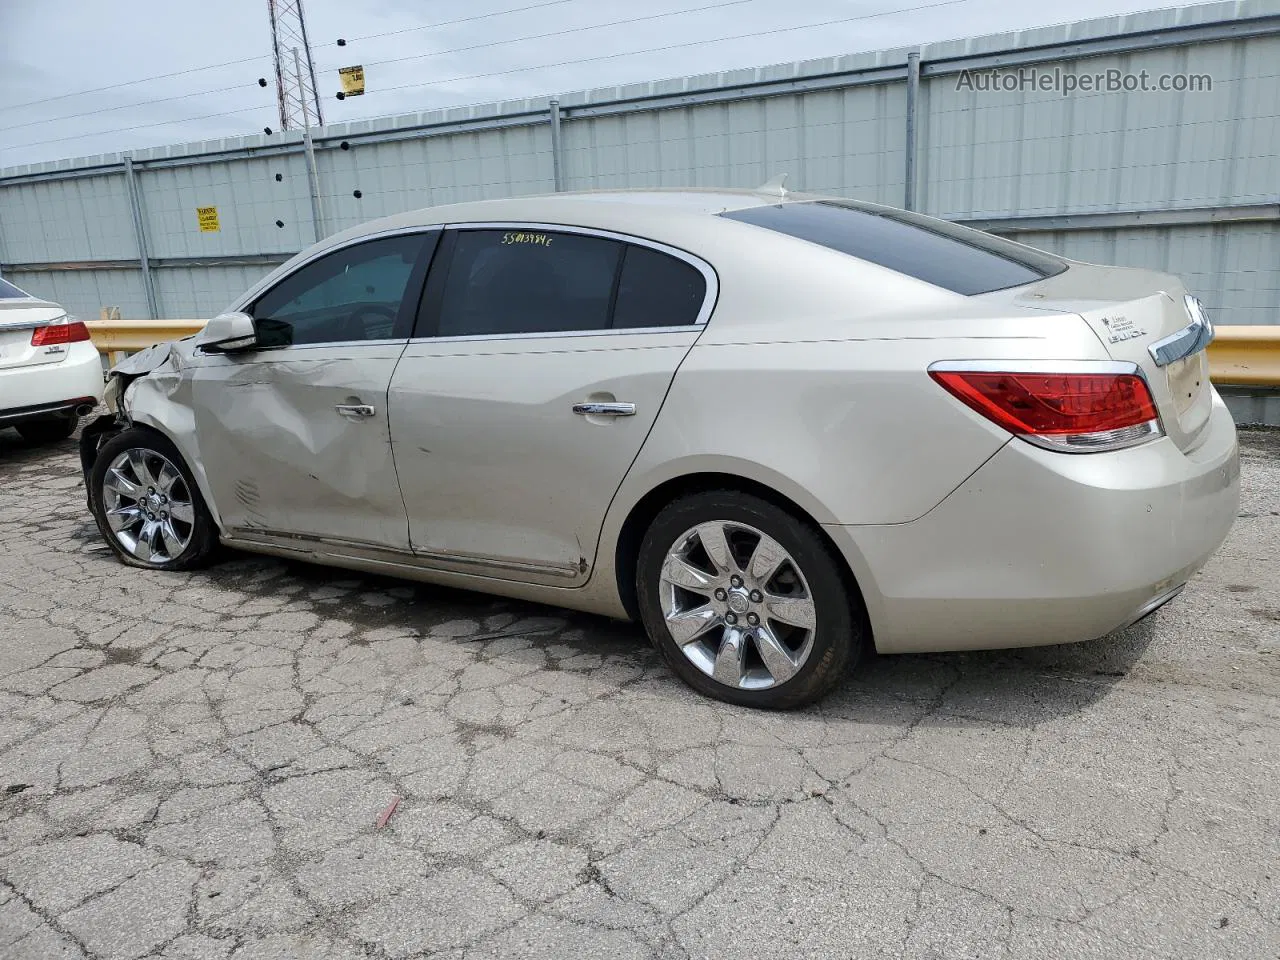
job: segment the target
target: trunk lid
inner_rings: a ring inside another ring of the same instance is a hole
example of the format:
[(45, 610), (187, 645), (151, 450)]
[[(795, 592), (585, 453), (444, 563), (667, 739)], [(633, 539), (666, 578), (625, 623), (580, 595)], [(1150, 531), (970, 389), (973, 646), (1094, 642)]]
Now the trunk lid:
[(63, 344), (40, 347), (32, 346), (31, 341), (34, 329), (66, 316), (66, 311), (58, 305), (36, 300), (0, 300), (0, 371), (4, 370), (59, 362), (67, 356), (68, 348)]
[[(1070, 262), (1069, 269), (1055, 276), (1009, 291), (1020, 305), (1080, 315), (1114, 360), (1136, 363), (1148, 383), (1167, 435), (1184, 451), (1195, 447), (1208, 423), (1213, 406), (1206, 347), (1211, 336), (1208, 330), (1201, 331), (1186, 301), (1187, 290), (1178, 277), (1154, 271)], [(1167, 350), (1159, 363), (1150, 348), (1184, 331), (1181, 341), (1169, 345), (1174, 353), (1192, 350), (1185, 358), (1169, 359)]]

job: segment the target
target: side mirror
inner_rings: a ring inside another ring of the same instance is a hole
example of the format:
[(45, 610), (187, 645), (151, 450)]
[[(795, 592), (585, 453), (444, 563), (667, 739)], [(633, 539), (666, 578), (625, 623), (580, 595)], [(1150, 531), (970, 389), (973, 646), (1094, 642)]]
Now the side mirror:
[(228, 352), (251, 349), (257, 345), (257, 336), (254, 318), (242, 312), (232, 312), (219, 315), (210, 320), (196, 338), (196, 343), (199, 348), (208, 352)]

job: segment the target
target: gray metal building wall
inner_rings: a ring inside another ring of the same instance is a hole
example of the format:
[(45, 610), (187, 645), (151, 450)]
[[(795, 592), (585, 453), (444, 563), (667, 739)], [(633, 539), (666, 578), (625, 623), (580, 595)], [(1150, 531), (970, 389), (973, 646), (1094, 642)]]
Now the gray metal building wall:
[[(755, 186), (785, 170), (789, 187), (903, 205), (906, 190), (908, 53), (920, 54), (915, 124), (916, 209), (1001, 232), (1070, 257), (1159, 268), (1181, 273), (1224, 323), (1280, 323), (1280, 0), (1248, 0), (1202, 5), (903, 49), (569, 94), (555, 102), (528, 100), (335, 125), (315, 132), (324, 234), (385, 214), (453, 201), (572, 189), (657, 186)], [(200, 317), (217, 312), (264, 271), (311, 242), (316, 234), (300, 136), (286, 133), (136, 151), (130, 160), (155, 309), (161, 318)], [(91, 317), (104, 305), (119, 306), (126, 318), (151, 315), (124, 154), (0, 170), (0, 272), (20, 285)], [(1073, 72), (1205, 73), (1213, 78), (1212, 92), (1142, 93), (980, 92), (956, 89), (959, 71), (1022, 67)], [(198, 232), (196, 207), (218, 206), (221, 231)], [(560, 116), (558, 166), (553, 155), (552, 110)]]

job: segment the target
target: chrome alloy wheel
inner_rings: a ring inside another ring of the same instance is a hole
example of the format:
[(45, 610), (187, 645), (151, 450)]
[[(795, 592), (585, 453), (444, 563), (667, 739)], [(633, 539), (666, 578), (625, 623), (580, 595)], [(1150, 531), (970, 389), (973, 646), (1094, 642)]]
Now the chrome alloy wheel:
[(728, 686), (748, 690), (765, 690), (790, 680), (804, 664), (812, 650), (816, 629), (816, 608), (804, 576), (797, 563), (778, 542), (754, 527), (734, 521), (709, 521), (688, 530), (672, 545), (664, 560), (660, 578), (660, 599), (668, 632), (687, 658), (703, 673)]
[(103, 482), (103, 504), (107, 521), (117, 542), (132, 555), (145, 562), (160, 565), (177, 558), (188, 548), (194, 532), (195, 513), (190, 490), (181, 473), (167, 457), (151, 449), (131, 448), (118, 455), (107, 469)]

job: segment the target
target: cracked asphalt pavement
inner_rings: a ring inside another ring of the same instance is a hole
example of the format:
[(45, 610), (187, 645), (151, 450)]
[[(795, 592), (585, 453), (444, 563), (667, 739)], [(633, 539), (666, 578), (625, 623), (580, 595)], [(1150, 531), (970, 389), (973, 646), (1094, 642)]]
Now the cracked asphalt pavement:
[(1180, 598), (1140, 625), (1095, 643), (1013, 652), (875, 658), (818, 707), (788, 715), (752, 712), (699, 698), (666, 672), (637, 627), (548, 608), (241, 554), (201, 573), (171, 575), (121, 567), (106, 551), (85, 509), (73, 443), (32, 449), (0, 431), (0, 957), (288, 960), (292, 958), (882, 958), (1277, 958), (1280, 947), (1280, 433), (1243, 432), (1243, 511), (1227, 544)]

